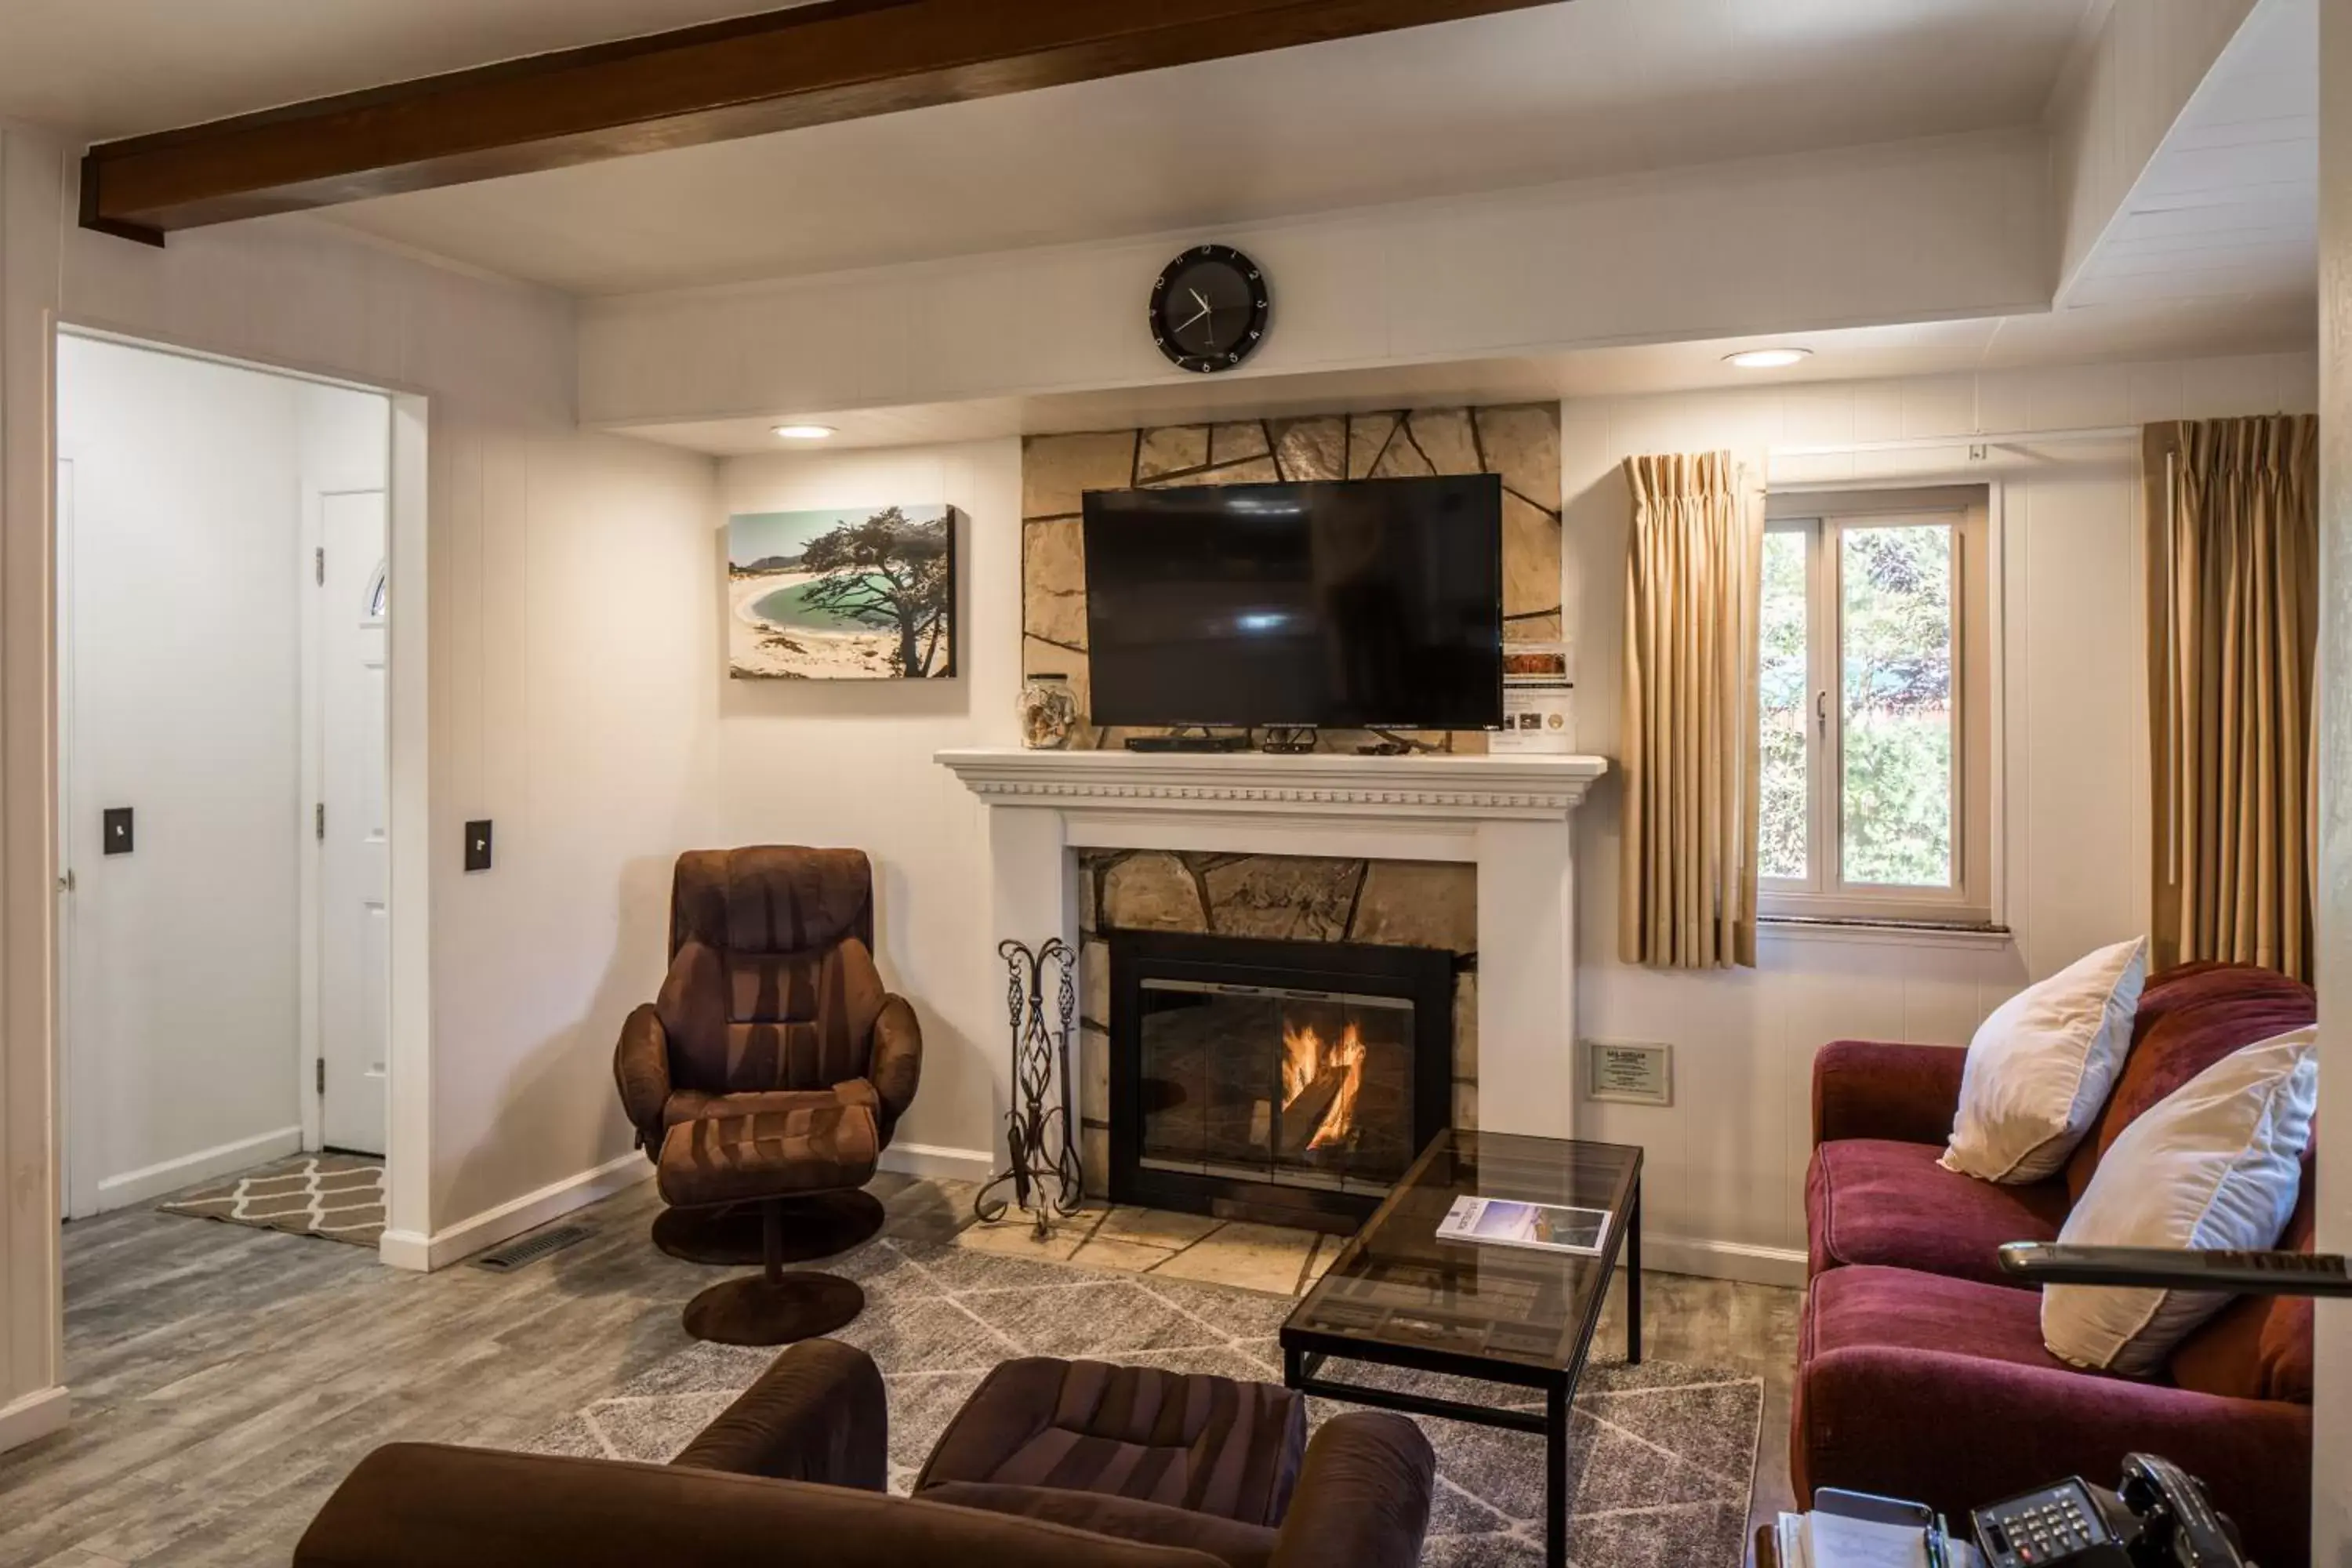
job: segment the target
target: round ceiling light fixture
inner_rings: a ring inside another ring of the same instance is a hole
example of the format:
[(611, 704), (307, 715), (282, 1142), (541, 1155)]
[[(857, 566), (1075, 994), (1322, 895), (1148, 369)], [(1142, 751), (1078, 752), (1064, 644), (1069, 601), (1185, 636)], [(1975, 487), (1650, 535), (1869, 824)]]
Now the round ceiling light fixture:
[(1758, 370), (1785, 368), (1801, 363), (1811, 355), (1811, 350), (1793, 347), (1776, 347), (1743, 351), (1725, 356), (1725, 362), (1738, 368)]
[(819, 424), (783, 424), (774, 427), (773, 434), (781, 438), (791, 440), (822, 440), (836, 434), (835, 427)]

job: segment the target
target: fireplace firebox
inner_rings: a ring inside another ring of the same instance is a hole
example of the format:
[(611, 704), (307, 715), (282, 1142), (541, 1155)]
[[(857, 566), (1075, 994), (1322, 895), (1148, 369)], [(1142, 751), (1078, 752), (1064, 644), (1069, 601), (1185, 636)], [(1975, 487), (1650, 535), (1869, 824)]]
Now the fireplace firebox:
[(1367, 1218), (1426, 1142), (1449, 1123), (1454, 956), (1434, 949), (1118, 931), (1110, 932), (1109, 1191), (1113, 1202), (1349, 1232)]

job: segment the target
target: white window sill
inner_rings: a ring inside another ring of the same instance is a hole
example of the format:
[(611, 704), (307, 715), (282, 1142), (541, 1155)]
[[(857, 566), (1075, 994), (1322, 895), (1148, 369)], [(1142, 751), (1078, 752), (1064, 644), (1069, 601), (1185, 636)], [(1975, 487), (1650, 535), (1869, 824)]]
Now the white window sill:
[(1873, 919), (1766, 915), (1759, 919), (1759, 942), (1792, 942), (1985, 949), (2007, 947), (2014, 943), (2014, 933), (2005, 925)]

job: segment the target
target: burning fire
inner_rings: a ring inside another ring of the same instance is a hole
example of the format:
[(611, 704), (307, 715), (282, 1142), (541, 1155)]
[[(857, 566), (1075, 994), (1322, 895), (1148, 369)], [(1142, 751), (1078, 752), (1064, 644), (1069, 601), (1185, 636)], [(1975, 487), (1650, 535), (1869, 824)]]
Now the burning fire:
[(1284, 1026), (1283, 1101), (1286, 1111), (1327, 1072), (1345, 1075), (1306, 1149), (1314, 1150), (1342, 1143), (1353, 1130), (1356, 1105), (1367, 1051), (1356, 1023), (1349, 1022), (1336, 1042), (1326, 1042), (1311, 1025), (1297, 1028)]

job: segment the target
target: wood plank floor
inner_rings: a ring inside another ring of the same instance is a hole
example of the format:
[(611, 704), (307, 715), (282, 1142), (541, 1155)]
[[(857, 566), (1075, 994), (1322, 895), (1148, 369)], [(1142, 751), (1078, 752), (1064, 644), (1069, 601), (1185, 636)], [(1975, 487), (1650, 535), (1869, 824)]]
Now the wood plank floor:
[[(714, 1274), (661, 1255), (646, 1237), (657, 1201), (648, 1183), (569, 1217), (595, 1228), (591, 1239), (508, 1277), (462, 1266), (424, 1277), (384, 1268), (367, 1249), (133, 1208), (65, 1227), (67, 1363), (75, 1416), (67, 1430), (0, 1458), (0, 1568), (96, 1568), (281, 1564), (323, 1498), (364, 1453), (392, 1439), (515, 1445), (689, 1342), (677, 1323), (681, 1305)], [(1654, 1274), (1646, 1279), (1645, 1341), (1653, 1357), (1759, 1371), (1769, 1390), (1754, 1512), (1762, 1520), (1787, 1502), (1786, 1434), (1800, 1295), (1796, 1291)], [(877, 1182), (896, 1235), (944, 1239), (968, 1218), (969, 1187), (886, 1177)], [(1601, 1343), (1619, 1342), (1614, 1304)]]

